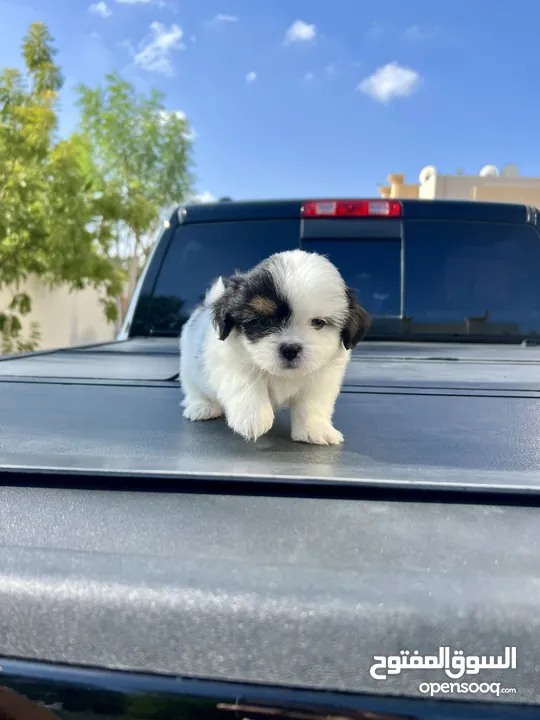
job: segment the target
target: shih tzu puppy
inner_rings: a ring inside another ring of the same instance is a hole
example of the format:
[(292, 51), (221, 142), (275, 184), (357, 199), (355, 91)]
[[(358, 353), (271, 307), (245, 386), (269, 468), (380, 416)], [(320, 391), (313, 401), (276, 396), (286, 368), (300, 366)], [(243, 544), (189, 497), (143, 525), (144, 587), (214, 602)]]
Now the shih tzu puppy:
[(290, 407), (293, 440), (321, 445), (334, 445), (343, 442), (343, 435), (331, 424), (334, 408), (352, 350), (365, 335), (369, 327), (369, 317), (357, 302), (336, 267), (324, 256), (299, 250), (291, 250), (272, 255), (248, 272), (218, 279), (210, 289), (202, 305), (196, 308), (183, 328), (180, 341), (180, 378), (184, 396), (184, 417), (192, 421), (207, 420), (224, 415), (230, 428), (247, 440), (256, 440), (273, 426), (275, 409)]

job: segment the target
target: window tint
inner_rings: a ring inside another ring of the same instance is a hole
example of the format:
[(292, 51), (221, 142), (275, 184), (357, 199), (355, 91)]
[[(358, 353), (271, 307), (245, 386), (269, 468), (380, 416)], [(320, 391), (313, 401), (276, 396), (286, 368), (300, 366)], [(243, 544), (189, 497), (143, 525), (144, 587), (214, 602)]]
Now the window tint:
[(303, 249), (327, 255), (341, 272), (348, 286), (354, 290), (361, 305), (374, 317), (396, 317), (400, 315), (400, 261), (401, 243), (400, 239), (352, 239), (310, 239), (303, 242)]
[(206, 223), (180, 226), (176, 231), (169, 247), (159, 274), (151, 305), (149, 325), (155, 333), (164, 332), (178, 332), (196, 305), (200, 303), (211, 283), (221, 275), (227, 276), (237, 271), (247, 270), (273, 253), (298, 247), (300, 228), (298, 220), (272, 220), (268, 221), (253, 221)]
[[(311, 238), (301, 241), (304, 249), (325, 254), (340, 270), (346, 282), (372, 317), (374, 334), (387, 337), (437, 335), (454, 337), (461, 335), (528, 335), (540, 332), (540, 283), (537, 279), (540, 265), (540, 241), (533, 226), (496, 223), (418, 221), (410, 219), (404, 225), (405, 246), (404, 319), (400, 320), (401, 296), (401, 242), (399, 238)], [(166, 254), (150, 304), (148, 327), (156, 334), (176, 334), (217, 276), (249, 269), (272, 253), (298, 247), (300, 243), (299, 220), (276, 220), (206, 223), (181, 226), (177, 229)]]
[(413, 319), (415, 331), (423, 323), (462, 324), (455, 331), (467, 332), (466, 325), (473, 325), (468, 331), (474, 334), (474, 329), (492, 334), (528, 334), (540, 331), (540, 283), (538, 279), (540, 264), (540, 241), (533, 226), (487, 223), (434, 223), (409, 221), (405, 226), (405, 315)]

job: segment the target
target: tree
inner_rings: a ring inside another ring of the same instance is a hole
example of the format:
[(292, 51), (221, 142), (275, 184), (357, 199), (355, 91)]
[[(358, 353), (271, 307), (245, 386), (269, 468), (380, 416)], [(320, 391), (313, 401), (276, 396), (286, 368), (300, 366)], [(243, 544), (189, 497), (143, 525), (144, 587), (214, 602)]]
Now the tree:
[(54, 62), (55, 52), (46, 24), (33, 23), (22, 44), (25, 72), (5, 68), (0, 74), (0, 289), (9, 288), (15, 293), (8, 307), (0, 310), (0, 352), (32, 350), (38, 341), (38, 328), (31, 326), (30, 337), (24, 338), (21, 318), (31, 312), (31, 298), (19, 291), (21, 283), (33, 274), (51, 286), (65, 283), (75, 290), (91, 285), (104, 291), (104, 309), (109, 319), (113, 319), (116, 311), (115, 298), (122, 286), (122, 275), (108, 257), (112, 236), (111, 223), (103, 223), (103, 206), (109, 200), (90, 161), (89, 147), (84, 137), (76, 136), (64, 141), (57, 137), (57, 104), (63, 80), (59, 67)]
[(105, 87), (90, 88), (84, 85), (79, 86), (79, 106), (81, 110), (80, 133), (92, 150), (92, 162), (114, 200), (112, 204), (117, 224), (119, 254), (127, 258), (128, 270), (128, 297), (133, 292), (141, 265), (147, 257), (164, 210), (183, 201), (192, 191), (191, 156), (192, 136), (184, 113), (167, 112), (164, 107), (162, 94), (154, 90), (147, 96), (137, 93), (133, 85), (113, 73), (107, 75)]

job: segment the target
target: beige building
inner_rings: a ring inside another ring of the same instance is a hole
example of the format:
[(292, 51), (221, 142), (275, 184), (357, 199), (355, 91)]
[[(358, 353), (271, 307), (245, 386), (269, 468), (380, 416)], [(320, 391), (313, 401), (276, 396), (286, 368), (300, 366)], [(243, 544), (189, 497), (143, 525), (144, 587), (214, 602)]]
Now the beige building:
[(515, 165), (506, 165), (499, 171), (494, 165), (485, 165), (478, 175), (466, 175), (459, 172), (455, 175), (439, 174), (433, 166), (427, 166), (420, 172), (418, 183), (407, 183), (403, 174), (391, 174), (388, 178), (388, 185), (379, 187), (380, 196), (390, 198), (453, 199), (517, 203), (532, 205), (540, 208), (540, 177), (521, 177)]
[[(50, 349), (108, 341), (114, 339), (116, 333), (114, 324), (108, 323), (104, 314), (99, 292), (92, 288), (72, 292), (65, 286), (49, 289), (37, 279), (30, 279), (17, 290), (26, 293), (32, 298), (32, 312), (23, 320), (25, 332), (33, 321), (38, 323), (41, 331), (40, 349)], [(0, 308), (7, 308), (14, 294), (13, 289), (3, 288), (0, 292)]]

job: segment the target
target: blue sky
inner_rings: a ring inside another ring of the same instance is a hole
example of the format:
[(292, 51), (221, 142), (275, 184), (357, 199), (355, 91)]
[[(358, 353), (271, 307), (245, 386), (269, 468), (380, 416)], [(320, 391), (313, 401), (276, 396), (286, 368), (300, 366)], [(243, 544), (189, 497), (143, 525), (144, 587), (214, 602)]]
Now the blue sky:
[(236, 199), (273, 197), (374, 196), (390, 172), (403, 172), (414, 182), (424, 164), (434, 164), (440, 173), (453, 173), (459, 168), (474, 175), (484, 163), (517, 163), (522, 175), (540, 175), (540, 160), (537, 142), (540, 124), (540, 103), (538, 99), (540, 4), (537, 0), (490, 1), (486, 0), (387, 0), (375, 3), (364, 0), (102, 0), (0, 0), (0, 66), (20, 65), (19, 43), (31, 21), (45, 21), (55, 39), (67, 83), (62, 96), (61, 129), (67, 134), (78, 121), (72, 100), (75, 83), (97, 84), (109, 70), (117, 69), (142, 90), (154, 86), (166, 93), (168, 109), (185, 112), (196, 133), (195, 155), (198, 190), (217, 196), (229, 195)]

